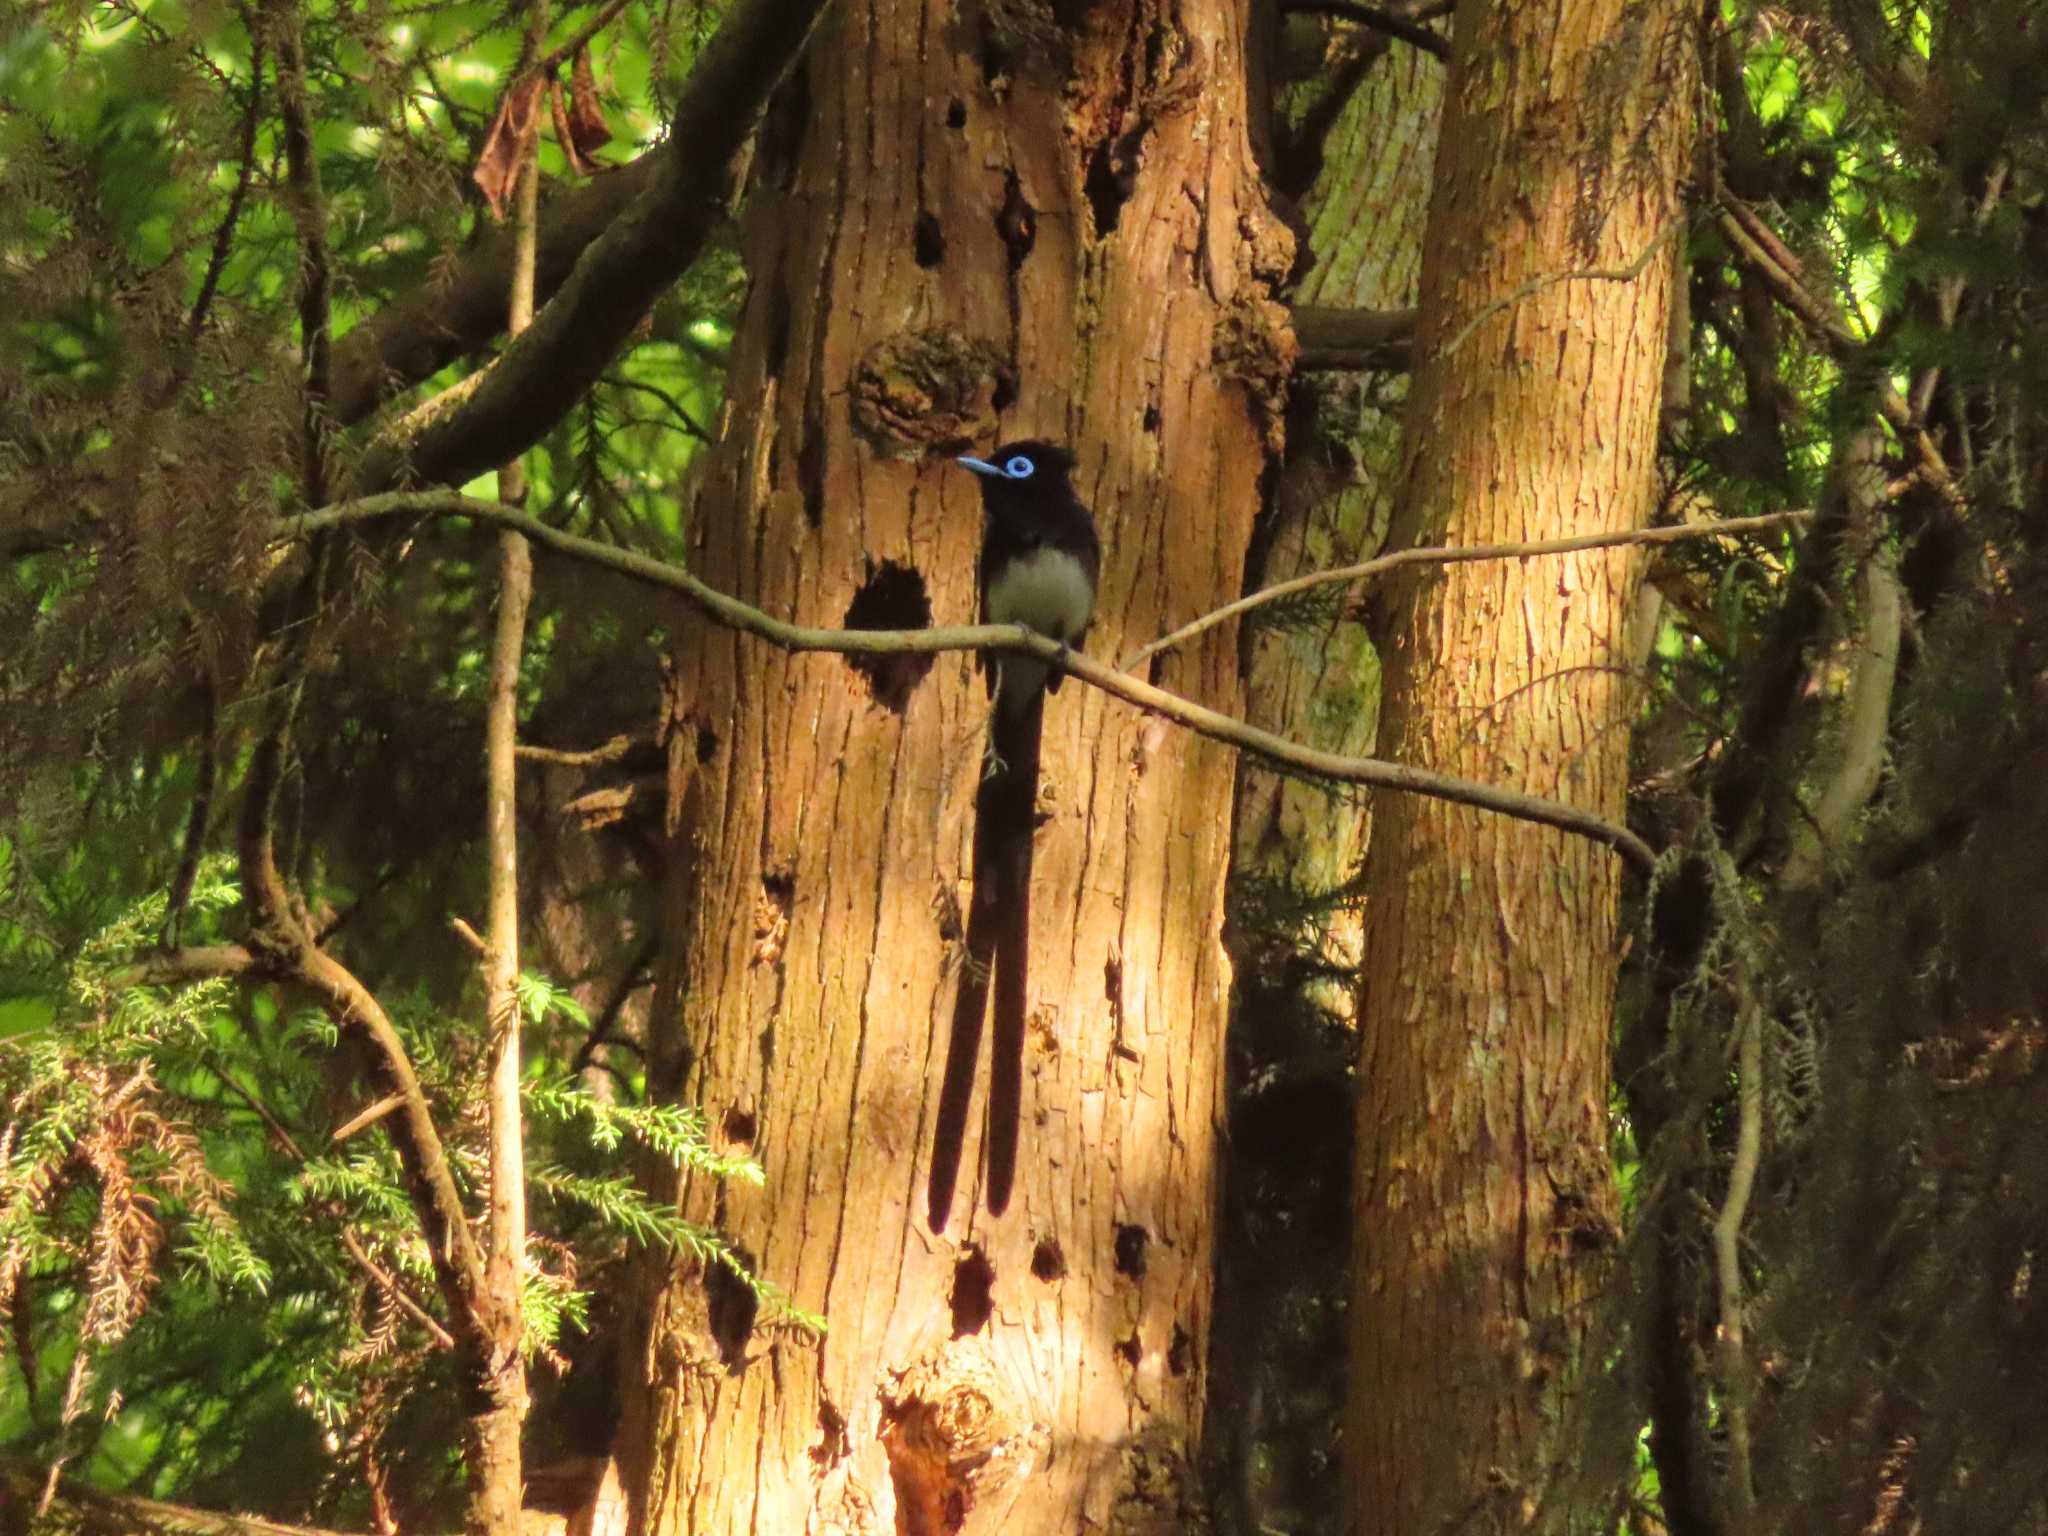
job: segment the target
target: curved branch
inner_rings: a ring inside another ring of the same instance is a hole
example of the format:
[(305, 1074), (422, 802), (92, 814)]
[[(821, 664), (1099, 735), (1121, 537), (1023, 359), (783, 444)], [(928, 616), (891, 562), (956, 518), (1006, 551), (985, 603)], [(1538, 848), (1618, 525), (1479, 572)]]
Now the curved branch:
[(792, 651), (872, 655), (936, 654), (956, 650), (1005, 650), (1032, 654), (1107, 693), (1287, 770), (1317, 779), (1422, 794), (1557, 828), (1608, 845), (1641, 873), (1653, 869), (1657, 855), (1630, 829), (1568, 804), (1384, 760), (1322, 752), (1285, 740), (1137, 679), (1019, 625), (977, 625), (907, 631), (822, 629), (785, 623), (712, 588), (677, 566), (569, 534), (498, 504), (445, 492), (391, 493), (348, 502), (280, 522), (280, 539), (308, 537), (323, 530), (399, 516), (457, 516), (524, 533), (534, 544), (682, 596), (714, 621)]
[(1865, 630), (1850, 671), (1841, 758), (1807, 826), (1796, 842), (1779, 879), (1782, 887), (1796, 891), (1818, 885), (1829, 853), (1838, 846), (1851, 821), (1876, 791), (1881, 775), (1890, 723), (1903, 623), (1903, 599), (1898, 577), (1887, 551), (1874, 551), (1864, 569)]
[(1658, 544), (1752, 532), (1807, 521), (1812, 514), (1801, 509), (1750, 517), (1614, 532), (1580, 535), (1562, 539), (1519, 543), (1415, 548), (1389, 553), (1351, 566), (1319, 571), (1269, 586), (1204, 615), (1138, 649), (1121, 664), (1129, 672), (1154, 655), (1176, 647), (1214, 627), (1253, 610), (1325, 585), (1347, 584), (1411, 564), (1444, 564), (1556, 554), (1623, 545)]

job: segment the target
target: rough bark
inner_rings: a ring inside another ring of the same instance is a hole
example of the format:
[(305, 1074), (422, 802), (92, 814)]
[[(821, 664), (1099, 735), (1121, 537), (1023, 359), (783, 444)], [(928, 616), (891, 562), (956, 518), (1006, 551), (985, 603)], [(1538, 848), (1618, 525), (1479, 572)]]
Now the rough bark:
[[(1361, 1533), (1524, 1529), (1542, 1519), (1545, 1491), (1575, 1457), (1592, 1305), (1610, 1268), (1616, 1227), (1606, 1108), (1619, 861), (1594, 847), (1434, 801), (1381, 796), (1368, 861), (1350, 1446)], [(1692, 105), (1692, 33), (1677, 4), (1461, 5), (1428, 234), (1395, 544), (1544, 538), (1640, 524), (1650, 512), (1677, 189)], [(1619, 818), (1623, 808), (1631, 691), (1623, 659), (1636, 560), (1614, 551), (1546, 562), (1459, 566), (1391, 584), (1384, 596), (1383, 748), (1391, 758), (1519, 785)]]
[[(1046, 709), (1020, 1188), (1002, 1220), (977, 1213), (978, 1115), (949, 1232), (929, 1233), (922, 1198), (967, 890), (970, 808), (982, 761), (985, 700), (964, 659), (794, 657), (692, 619), (680, 621), (672, 683), (669, 875), (653, 1069), (660, 1090), (704, 1106), (723, 1145), (763, 1161), (765, 1189), (686, 1180), (684, 1211), (717, 1222), (764, 1275), (831, 1320), (824, 1340), (764, 1328), (723, 1274), (678, 1263), (654, 1284), (621, 1447), (639, 1528), (657, 1533), (1193, 1530), (1192, 1456), (1203, 1401), (1226, 967), (1218, 939), (1234, 764), (1224, 750), (1141, 719), (1092, 690), (1069, 686)], [(872, 0), (833, 12), (763, 133), (742, 243), (753, 285), (735, 347), (730, 400), (691, 518), (692, 568), (715, 586), (805, 624), (956, 622), (972, 616), (979, 495), (946, 455), (1028, 434), (1066, 441), (1107, 546), (1092, 649), (1112, 654), (1236, 594), (1291, 340), (1269, 292), (1291, 244), (1261, 205), (1242, 118), (1245, 6), (1225, 0), (1062, 9)], [(1238, 704), (1235, 644), (1221, 632), (1158, 663), (1159, 680), (1214, 704)]]
[[(1297, 311), (1376, 312), (1403, 310), (1414, 302), (1444, 71), (1438, 60), (1401, 48), (1377, 59), (1323, 142), (1323, 168), (1304, 205), (1314, 264), (1295, 294)], [(1331, 416), (1310, 440), (1293, 442), (1246, 585), (1252, 589), (1364, 559), (1384, 537), (1397, 478), (1399, 416), (1345, 388), (1333, 388), (1319, 406)], [(1248, 647), (1248, 718), (1268, 730), (1343, 755), (1371, 752), (1378, 706), (1376, 661), (1348, 605), (1332, 604), (1321, 622), (1258, 632)], [(1240, 869), (1289, 878), (1309, 890), (1333, 890), (1352, 878), (1365, 841), (1363, 806), (1333, 798), (1327, 787), (1250, 768), (1241, 778), (1237, 856)], [(1330, 916), (1333, 957), (1356, 962), (1359, 929), (1355, 910)]]
[[(1354, 1108), (1346, 1038), (1334, 1023), (1352, 1020), (1363, 917), (1353, 897), (1366, 834), (1365, 796), (1246, 762), (1238, 778), (1233, 955), (1239, 966), (1224, 1240), (1219, 1272), (1211, 1445), (1228, 1472), (1219, 1480), (1237, 1530), (1332, 1530), (1344, 1525), (1349, 1492), (1329, 1476), (1330, 1431), (1343, 1413), (1344, 1373), (1331, 1367), (1343, 1348)], [(1318, 330), (1326, 361), (1405, 370), (1445, 71), (1440, 62), (1408, 47), (1381, 50), (1352, 82), (1321, 60), (1349, 97), (1318, 140), (1322, 164), (1302, 206), (1313, 264), (1293, 296), (1305, 367)], [(1383, 540), (1398, 479), (1402, 379), (1353, 376), (1296, 378), (1290, 437), (1246, 574), (1250, 590), (1362, 560)], [(1352, 604), (1331, 590), (1317, 612), (1246, 635), (1247, 718), (1268, 731), (1339, 754), (1371, 752), (1378, 715), (1378, 662)], [(1303, 149), (1296, 131), (1273, 174), (1287, 181)]]

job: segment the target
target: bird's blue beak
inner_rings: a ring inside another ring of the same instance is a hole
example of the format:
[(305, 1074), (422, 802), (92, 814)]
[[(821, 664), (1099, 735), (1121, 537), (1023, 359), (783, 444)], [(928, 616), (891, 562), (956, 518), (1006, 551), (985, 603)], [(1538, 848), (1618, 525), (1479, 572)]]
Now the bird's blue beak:
[(1007, 471), (997, 465), (969, 456), (960, 456), (955, 461), (980, 475), (1002, 478), (1009, 478)]

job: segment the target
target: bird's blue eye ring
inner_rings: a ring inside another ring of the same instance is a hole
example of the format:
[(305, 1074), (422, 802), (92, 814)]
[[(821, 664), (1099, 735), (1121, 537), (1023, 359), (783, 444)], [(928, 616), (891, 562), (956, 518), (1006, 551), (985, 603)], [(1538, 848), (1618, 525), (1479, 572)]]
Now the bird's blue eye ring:
[(1023, 455), (1016, 455), (1007, 460), (1003, 467), (1005, 474), (1010, 478), (1016, 480), (1028, 479), (1035, 472), (1035, 465), (1032, 459)]

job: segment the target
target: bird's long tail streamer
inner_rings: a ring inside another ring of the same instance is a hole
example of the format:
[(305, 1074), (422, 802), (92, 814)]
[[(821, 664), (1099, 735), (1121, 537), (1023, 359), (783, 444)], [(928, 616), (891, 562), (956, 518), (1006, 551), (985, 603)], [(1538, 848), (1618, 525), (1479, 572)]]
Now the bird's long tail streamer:
[(1044, 702), (1043, 691), (1033, 690), (1013, 709), (998, 694), (992, 720), (992, 759), (977, 791), (973, 851), (973, 890), (934, 1137), (928, 1189), (929, 1221), (934, 1233), (945, 1229), (957, 1183), (981, 1039), (993, 983), (995, 1018), (985, 1140), (988, 1176), (986, 1206), (992, 1216), (1006, 1210), (1013, 1189), (1020, 1132), (1026, 1004), (1032, 845)]

